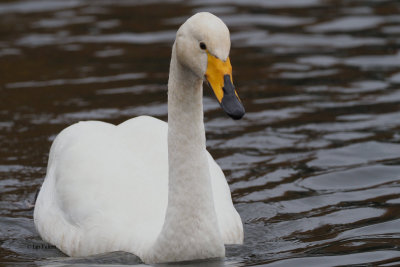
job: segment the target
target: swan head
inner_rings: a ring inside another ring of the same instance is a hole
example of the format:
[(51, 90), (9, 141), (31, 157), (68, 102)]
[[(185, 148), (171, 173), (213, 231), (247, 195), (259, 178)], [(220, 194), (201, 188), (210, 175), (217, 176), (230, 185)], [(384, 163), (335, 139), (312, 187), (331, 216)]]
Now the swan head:
[(214, 92), (216, 97), (222, 108), (230, 117), (236, 120), (242, 118), (245, 112), (244, 108), (240, 100), (233, 84), (232, 73), (232, 67), (230, 63), (229, 55), (231, 43), (230, 42), (230, 34), (228, 29), (221, 19), (210, 13), (206, 12), (202, 12), (194, 15), (187, 20), (179, 29), (176, 37), (175, 48), (178, 62), (192, 72), (196, 76), (201, 79), (204, 77)]

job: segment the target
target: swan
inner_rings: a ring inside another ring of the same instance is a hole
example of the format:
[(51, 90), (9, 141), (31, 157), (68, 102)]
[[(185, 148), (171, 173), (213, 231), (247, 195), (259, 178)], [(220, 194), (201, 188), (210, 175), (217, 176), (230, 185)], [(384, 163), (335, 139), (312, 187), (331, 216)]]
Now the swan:
[(46, 176), (39, 192), (34, 211), (34, 221), (36, 229), (43, 240), (54, 245), (68, 256), (85, 256), (114, 251), (123, 251), (135, 254), (145, 263), (161, 263), (225, 257), (225, 244), (243, 244), (243, 227), (241, 219), (233, 205), (229, 188), (222, 170), (207, 151), (202, 107), (203, 79), (207, 80), (223, 110), (234, 119), (239, 119), (246, 113), (232, 83), (232, 69), (229, 58), (230, 36), (227, 26), (217, 16), (204, 12), (192, 16), (178, 29), (172, 51), (168, 84), (168, 123), (149, 116), (142, 116), (130, 119), (118, 125), (97, 121), (78, 122), (64, 129), (55, 139), (50, 150)]

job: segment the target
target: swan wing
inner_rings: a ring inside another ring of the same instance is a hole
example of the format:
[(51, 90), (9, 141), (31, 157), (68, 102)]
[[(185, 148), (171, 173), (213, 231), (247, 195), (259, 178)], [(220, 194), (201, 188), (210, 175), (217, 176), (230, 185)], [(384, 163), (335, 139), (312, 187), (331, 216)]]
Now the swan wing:
[(167, 201), (168, 178), (167, 147), (166, 139), (167, 127), (162, 121), (149, 117), (139, 117), (127, 121), (117, 126), (103, 122), (91, 121), (77, 123), (63, 130), (54, 141), (50, 152), (47, 174), (38, 197), (34, 214), (35, 224), (42, 238), (55, 245), (68, 255), (77, 256), (89, 255), (108, 251), (121, 250), (132, 252), (139, 256), (157, 237), (163, 224)]

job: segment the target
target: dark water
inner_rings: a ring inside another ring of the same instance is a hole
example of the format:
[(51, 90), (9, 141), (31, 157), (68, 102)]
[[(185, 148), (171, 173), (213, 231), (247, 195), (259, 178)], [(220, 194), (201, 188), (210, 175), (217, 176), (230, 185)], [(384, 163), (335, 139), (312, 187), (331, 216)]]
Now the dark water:
[(0, 9), (0, 261), (10, 265), (85, 264), (90, 263), (119, 264), (136, 263), (133, 256), (118, 253), (86, 259), (68, 259), (55, 249), (41, 242), (34, 229), (32, 217), (32, 202), (45, 174), (49, 148), (56, 134), (67, 126), (81, 120), (96, 119), (118, 124), (131, 117), (146, 114), (167, 120), (166, 88), (171, 47), (176, 29), (188, 16), (199, 11), (210, 11), (221, 17), (231, 29), (232, 45), (231, 57), (236, 85), (247, 110), (246, 118), (236, 123), (223, 114), (210, 90), (205, 90), (205, 119), (209, 150), (227, 175), (235, 204), (243, 220), (245, 228), (245, 242), (243, 246), (228, 246), (225, 261), (202, 262), (199, 266), (251, 266), (258, 265), (279, 266), (400, 266), (400, 2), (395, 0), (272, 0), (268, 1), (244, 0), (138, 1), (26, 0), (22, 1), (1, 1)]

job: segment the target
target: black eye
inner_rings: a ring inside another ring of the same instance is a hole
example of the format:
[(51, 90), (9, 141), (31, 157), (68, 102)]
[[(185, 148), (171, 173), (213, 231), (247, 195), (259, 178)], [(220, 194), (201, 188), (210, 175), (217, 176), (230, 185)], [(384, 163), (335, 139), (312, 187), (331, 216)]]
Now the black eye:
[(207, 48), (205, 43), (204, 42), (200, 42), (200, 47), (202, 50), (206, 50), (206, 48)]

